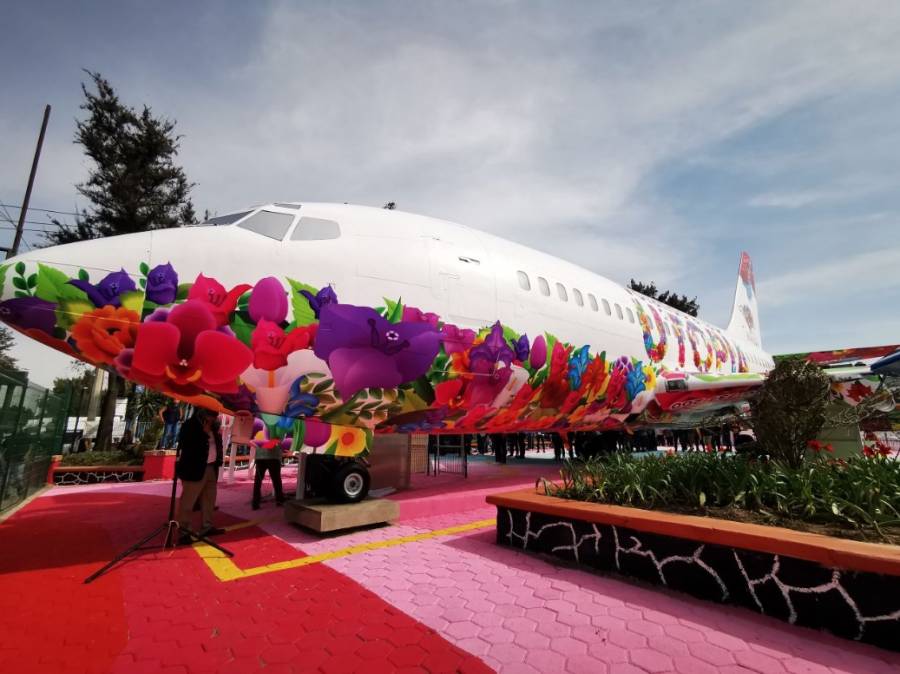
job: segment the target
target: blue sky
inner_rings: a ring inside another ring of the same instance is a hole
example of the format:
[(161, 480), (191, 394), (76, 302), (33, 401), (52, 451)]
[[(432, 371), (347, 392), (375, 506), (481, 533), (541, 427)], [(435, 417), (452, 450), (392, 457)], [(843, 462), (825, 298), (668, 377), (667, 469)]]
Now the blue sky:
[[(16, 3), (4, 9), (4, 95), (0, 97), (0, 202), (20, 203), (44, 103), (54, 107), (32, 205), (65, 211), (84, 205), (73, 190), (88, 168), (72, 138), (84, 67), (102, 72), (127, 101), (176, 119), (183, 138), (180, 158), (193, 182), (195, 207), (219, 212), (269, 200), (327, 200), (378, 205), (392, 199), (406, 210), (455, 220), (556, 254), (624, 283), (632, 276), (699, 297), (702, 317), (721, 326), (727, 322), (739, 254), (744, 249), (753, 255), (759, 290), (763, 344), (771, 353), (900, 342), (900, 245), (896, 238), (900, 216), (900, 49), (900, 4), (893, 2), (816, 2), (789, 3), (411, 2), (277, 3), (146, 2)], [(22, 346), (16, 354), (45, 383), (66, 363), (39, 345)]]

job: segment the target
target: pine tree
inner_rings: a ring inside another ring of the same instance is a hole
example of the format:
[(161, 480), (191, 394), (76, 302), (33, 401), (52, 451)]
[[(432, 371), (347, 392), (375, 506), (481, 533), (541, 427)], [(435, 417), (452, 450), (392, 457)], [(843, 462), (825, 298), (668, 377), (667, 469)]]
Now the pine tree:
[(12, 332), (7, 328), (0, 326), (0, 369), (7, 370), (16, 370), (17, 366), (17, 360), (8, 354), (10, 350), (14, 345), (15, 341)]
[(648, 297), (652, 298), (690, 315), (696, 317), (699, 311), (699, 304), (696, 297), (690, 299), (685, 295), (680, 295), (671, 291), (666, 291), (660, 292), (653, 281), (647, 284), (631, 279), (629, 285), (630, 288)]
[[(87, 118), (76, 122), (75, 143), (81, 145), (92, 164), (88, 180), (76, 186), (79, 194), (87, 199), (90, 205), (79, 214), (73, 226), (54, 220), (57, 230), (45, 235), (49, 245), (185, 225), (197, 221), (189, 193), (194, 184), (189, 182), (183, 169), (175, 163), (181, 137), (175, 133), (175, 121), (155, 116), (147, 104), (139, 111), (122, 103), (111, 84), (97, 72), (85, 71), (91, 79), (92, 89), (82, 82), (85, 100), (81, 107)], [(103, 401), (95, 448), (101, 452), (110, 448), (116, 402), (121, 383), (119, 375), (110, 370), (109, 385)]]

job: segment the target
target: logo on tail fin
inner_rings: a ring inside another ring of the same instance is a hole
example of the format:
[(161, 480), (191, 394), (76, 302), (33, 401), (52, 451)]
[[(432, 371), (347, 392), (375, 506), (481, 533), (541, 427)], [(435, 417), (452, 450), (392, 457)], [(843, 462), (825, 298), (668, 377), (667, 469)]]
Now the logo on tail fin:
[(740, 259), (739, 274), (736, 286), (732, 312), (726, 333), (740, 340), (749, 342), (761, 348), (761, 342), (755, 281), (752, 262), (748, 253), (743, 252)]

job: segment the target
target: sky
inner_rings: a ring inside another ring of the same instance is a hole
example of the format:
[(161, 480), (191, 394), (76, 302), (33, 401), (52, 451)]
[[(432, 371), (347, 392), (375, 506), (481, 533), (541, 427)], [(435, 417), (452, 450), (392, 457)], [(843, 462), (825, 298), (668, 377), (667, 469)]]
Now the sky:
[[(724, 327), (729, 318), (740, 251), (747, 250), (754, 260), (764, 349), (780, 353), (900, 342), (900, 189), (900, 2), (880, 2), (573, 2), (247, 2), (7, 2), (0, 62), (4, 64), (4, 92), (0, 99), (0, 204), (21, 204), (44, 104), (54, 106), (31, 205), (65, 212), (88, 206), (74, 190), (90, 168), (79, 147), (72, 142), (86, 69), (98, 71), (111, 82), (125, 102), (176, 120), (182, 138), (179, 159), (192, 182), (195, 208), (219, 213), (269, 201), (335, 201), (379, 206), (393, 200), (404, 210), (452, 220), (555, 254), (624, 284), (632, 277), (699, 298), (702, 318)], [(45, 385), (67, 369), (68, 359), (39, 344), (18, 344), (14, 354)], [(31, 229), (41, 230), (49, 214), (30, 211)], [(9, 224), (0, 222), (0, 241), (12, 241)], [(40, 242), (40, 232), (30, 231), (27, 244)]]

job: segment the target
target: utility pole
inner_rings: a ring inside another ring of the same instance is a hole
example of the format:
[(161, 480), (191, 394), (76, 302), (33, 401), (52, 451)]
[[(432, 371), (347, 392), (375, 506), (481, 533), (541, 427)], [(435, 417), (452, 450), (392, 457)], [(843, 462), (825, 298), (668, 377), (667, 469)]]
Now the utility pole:
[(45, 108), (43, 119), (27, 186), (12, 247), (10, 249), (7, 257), (12, 257), (17, 255), (21, 241), (27, 212), (40, 156), (51, 109), (49, 103)]

